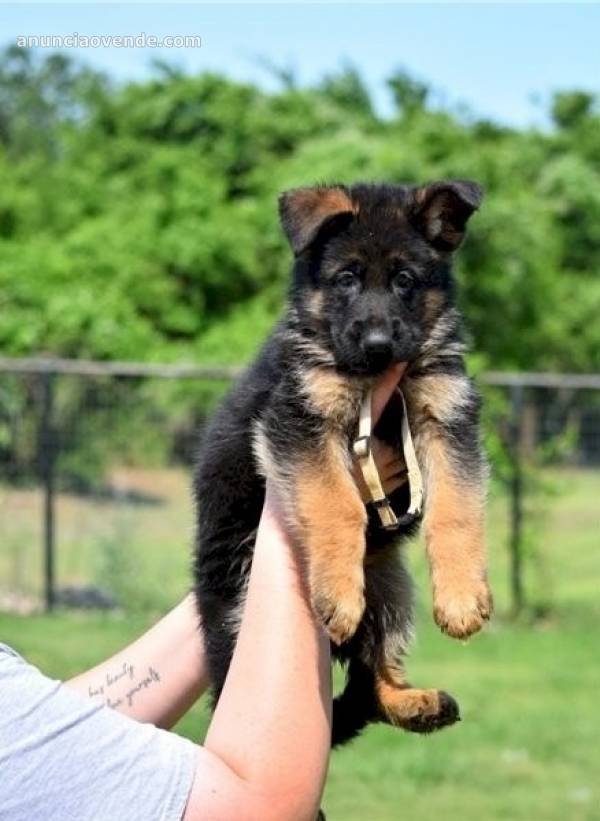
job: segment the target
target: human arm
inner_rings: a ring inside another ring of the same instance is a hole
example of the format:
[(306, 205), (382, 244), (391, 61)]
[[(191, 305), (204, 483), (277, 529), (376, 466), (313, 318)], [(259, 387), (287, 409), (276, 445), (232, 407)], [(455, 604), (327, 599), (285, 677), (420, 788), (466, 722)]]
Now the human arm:
[[(235, 817), (237, 821), (314, 821), (327, 769), (330, 740), (331, 680), (328, 640), (315, 621), (306, 598), (302, 573), (294, 547), (283, 526), (275, 501), (268, 492), (255, 545), (246, 604), (230, 671), (203, 746), (195, 747), (195, 776), (184, 817), (185, 821), (227, 821)], [(193, 599), (188, 597), (141, 638), (104, 663), (66, 683), (69, 688), (102, 701), (135, 719), (169, 725), (207, 683), (205, 661)], [(157, 671), (161, 677), (137, 691), (131, 705), (126, 694), (142, 680), (149, 666)], [(134, 668), (132, 680), (121, 672)]]
[(193, 595), (189, 594), (170, 612), (133, 643), (93, 668), (65, 682), (66, 686), (86, 696), (100, 700), (110, 707), (139, 721), (148, 722), (163, 728), (171, 728), (206, 689), (209, 683), (202, 637)]
[[(326, 773), (330, 744), (331, 680), (328, 640), (314, 619), (305, 595), (302, 573), (295, 550), (283, 526), (274, 500), (268, 492), (257, 537), (243, 619), (229, 674), (203, 746), (195, 746), (195, 774), (184, 817), (185, 821), (272, 821), (314, 821)], [(135, 719), (169, 725), (207, 683), (204, 655), (193, 598), (188, 597), (141, 638), (104, 663), (66, 683), (68, 688), (106, 703)], [(143, 680), (149, 668), (155, 669), (160, 677), (138, 690), (130, 705), (126, 695)]]
[(283, 526), (275, 498), (267, 488), (267, 497), (257, 537), (244, 614), (230, 669), (199, 758), (195, 782), (188, 807), (187, 821), (203, 818), (231, 818), (234, 807), (236, 819), (312, 819), (316, 814), (326, 772), (330, 743), (331, 691), (329, 644), (323, 630), (315, 621), (309, 603), (297, 554)]

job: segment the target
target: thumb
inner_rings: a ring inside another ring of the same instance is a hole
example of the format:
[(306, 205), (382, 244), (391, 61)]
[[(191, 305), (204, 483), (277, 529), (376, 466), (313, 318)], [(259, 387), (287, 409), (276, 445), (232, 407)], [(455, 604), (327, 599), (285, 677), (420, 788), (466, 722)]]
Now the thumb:
[(399, 382), (407, 366), (406, 362), (396, 364), (387, 369), (377, 382), (373, 390), (372, 399), (372, 419), (373, 427), (376, 425), (391, 396)]

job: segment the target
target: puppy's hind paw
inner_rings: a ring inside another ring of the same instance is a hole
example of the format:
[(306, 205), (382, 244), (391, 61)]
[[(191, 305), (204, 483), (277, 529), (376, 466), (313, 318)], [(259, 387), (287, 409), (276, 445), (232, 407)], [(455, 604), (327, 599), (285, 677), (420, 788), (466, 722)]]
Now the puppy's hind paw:
[(460, 713), (458, 704), (452, 696), (445, 691), (432, 689), (424, 690), (409, 687), (405, 688), (385, 688), (380, 695), (383, 720), (408, 731), (422, 734), (433, 732), (460, 721)]

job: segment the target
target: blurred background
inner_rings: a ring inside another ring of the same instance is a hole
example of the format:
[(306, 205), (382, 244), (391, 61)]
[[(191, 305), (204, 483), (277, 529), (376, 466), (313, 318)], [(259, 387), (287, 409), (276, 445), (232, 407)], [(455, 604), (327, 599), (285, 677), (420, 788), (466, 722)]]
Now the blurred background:
[[(412, 545), (409, 558), (419, 584), (418, 639), (409, 666), (415, 684), (448, 688), (462, 704), (463, 724), (429, 739), (409, 736), (384, 726), (370, 729), (348, 749), (334, 753), (324, 806), (331, 821), (389, 821), (400, 818), (568, 820), (600, 819), (598, 717), (600, 584), (600, 59), (597, 42), (600, 8), (589, 5), (110, 5), (0, 5), (0, 636), (53, 676), (68, 677), (117, 650), (180, 599), (189, 587), (192, 522), (190, 471), (199, 430), (236, 373), (249, 362), (283, 307), (291, 258), (277, 222), (276, 197), (281, 189), (323, 181), (385, 180), (414, 183), (442, 177), (470, 177), (483, 183), (488, 195), (457, 261), (460, 294), (472, 348), (469, 364), (485, 397), (485, 436), (493, 467), (489, 507), (489, 545), (497, 614), (488, 631), (463, 646), (437, 634), (430, 616), (430, 595), (421, 544)], [(180, 732), (200, 740), (208, 716), (201, 703), (180, 723)], [(162, 47), (119, 46), (98, 37), (156, 37)]]

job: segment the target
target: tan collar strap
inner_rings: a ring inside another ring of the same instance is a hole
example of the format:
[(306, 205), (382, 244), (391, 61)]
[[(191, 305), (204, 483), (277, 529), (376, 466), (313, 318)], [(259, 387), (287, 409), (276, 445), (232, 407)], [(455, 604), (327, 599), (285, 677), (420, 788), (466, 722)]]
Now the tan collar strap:
[(405, 399), (398, 387), (397, 392), (401, 400), (403, 411), (401, 428), (403, 453), (407, 471), (410, 493), (410, 503), (406, 514), (398, 518), (384, 492), (371, 449), (372, 418), (371, 411), (372, 393), (369, 389), (363, 398), (360, 411), (358, 435), (353, 444), (353, 451), (371, 497), (371, 501), (377, 510), (382, 526), (386, 529), (394, 529), (411, 522), (421, 513), (423, 496), (423, 483), (410, 430)]

